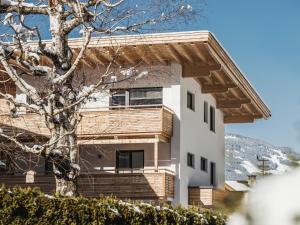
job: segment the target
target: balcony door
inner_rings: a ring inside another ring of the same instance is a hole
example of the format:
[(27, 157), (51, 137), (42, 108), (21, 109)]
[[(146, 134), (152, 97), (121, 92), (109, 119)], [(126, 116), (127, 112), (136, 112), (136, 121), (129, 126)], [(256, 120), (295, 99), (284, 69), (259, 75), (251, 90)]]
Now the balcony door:
[(120, 170), (125, 169), (123, 170), (132, 169), (143, 169), (144, 167), (144, 150), (126, 151), (121, 150), (116, 152), (116, 169)]

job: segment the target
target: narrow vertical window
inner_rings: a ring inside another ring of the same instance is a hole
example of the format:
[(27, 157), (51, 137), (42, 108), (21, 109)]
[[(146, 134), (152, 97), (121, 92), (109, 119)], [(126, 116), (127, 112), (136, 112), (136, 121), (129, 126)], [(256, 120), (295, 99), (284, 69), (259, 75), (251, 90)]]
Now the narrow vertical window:
[(201, 156), (200, 162), (200, 166), (202, 171), (207, 172), (208, 162), (208, 160), (206, 158), (202, 157)]
[(188, 108), (194, 111), (195, 109), (195, 103), (194, 94), (193, 94), (189, 92), (187, 92), (187, 108)]
[(210, 183), (212, 186), (216, 186), (216, 164), (213, 162), (211, 162), (210, 165)]
[(214, 132), (215, 132), (215, 108), (211, 106), (210, 107), (210, 130)]
[(187, 156), (187, 165), (190, 167), (195, 168), (195, 165), (194, 154), (188, 153)]
[(205, 100), (204, 105), (204, 122), (207, 123), (208, 123), (208, 104)]

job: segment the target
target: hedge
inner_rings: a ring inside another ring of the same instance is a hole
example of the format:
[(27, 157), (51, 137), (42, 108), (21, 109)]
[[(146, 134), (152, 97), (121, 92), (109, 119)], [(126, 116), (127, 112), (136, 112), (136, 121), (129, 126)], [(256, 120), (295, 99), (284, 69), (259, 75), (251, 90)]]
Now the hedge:
[(104, 197), (97, 199), (90, 199), (82, 197), (75, 197), (69, 198), (57, 196), (53, 196), (45, 195), (37, 189), (27, 189), (15, 188), (11, 190), (2, 187), (0, 191), (0, 224), (29, 225), (33, 224), (37, 225), (50, 224), (65, 225), (73, 225), (78, 224), (83, 225), (87, 224), (98, 225), (110, 225), (114, 224), (121, 225), (138, 225), (142, 224), (157, 225), (165, 225), (169, 224), (180, 225), (190, 225), (194, 224), (209, 225), (225, 225), (225, 218), (220, 214), (212, 211), (195, 208), (189, 209), (185, 209), (181, 207), (172, 208), (171, 206), (155, 206), (147, 203), (139, 202), (126, 202), (113, 198)]

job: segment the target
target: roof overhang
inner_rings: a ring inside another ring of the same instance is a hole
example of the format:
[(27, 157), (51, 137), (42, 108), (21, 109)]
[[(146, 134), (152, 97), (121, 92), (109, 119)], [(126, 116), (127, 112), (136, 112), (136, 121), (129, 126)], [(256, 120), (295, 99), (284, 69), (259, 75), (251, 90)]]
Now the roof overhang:
[[(90, 42), (81, 63), (79, 67), (85, 66), (86, 67), (94, 68), (98, 65), (106, 66), (113, 61), (117, 66), (129, 66), (161, 64), (166, 65), (172, 61), (182, 65), (182, 71), (183, 77), (187, 77), (195, 79), (201, 86), (202, 93), (211, 94), (216, 100), (216, 105), (224, 114), (224, 123), (237, 123), (254, 122), (254, 120), (262, 118), (266, 119), (270, 117), (271, 113), (269, 109), (236, 64), (218, 41), (213, 34), (207, 31), (197, 31), (193, 32), (181, 32), (134, 35), (126, 35), (103, 37), (93, 37)], [(85, 40), (80, 39), (70, 39), (69, 44), (72, 49), (75, 57), (79, 52)], [(47, 64), (47, 60), (43, 59), (45, 64)]]
[[(196, 80), (201, 86), (202, 93), (213, 95), (216, 100), (217, 107), (224, 112), (224, 123), (237, 123), (252, 122), (256, 119), (262, 118), (266, 119), (271, 116), (271, 112), (233, 60), (211, 32), (205, 31), (198, 31), (196, 32), (183, 32), (117, 36), (110, 37), (92, 38), (90, 42), (83, 61), (83, 66), (94, 67), (98, 64), (107, 65), (111, 60), (112, 56), (115, 56), (115, 63), (120, 66), (134, 66), (140, 64), (152, 65), (156, 63), (167, 64), (172, 60), (182, 65), (182, 70), (183, 77), (190, 77)], [(69, 44), (77, 55), (83, 42), (83, 39), (70, 39)]]

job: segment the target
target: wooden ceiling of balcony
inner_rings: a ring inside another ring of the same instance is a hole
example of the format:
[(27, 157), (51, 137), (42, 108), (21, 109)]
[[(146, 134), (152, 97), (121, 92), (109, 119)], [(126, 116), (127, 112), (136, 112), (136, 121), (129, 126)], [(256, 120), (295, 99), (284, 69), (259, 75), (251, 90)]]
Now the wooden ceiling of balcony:
[[(183, 77), (189, 77), (193, 78), (200, 84), (202, 93), (213, 95), (216, 100), (217, 108), (224, 112), (224, 123), (237, 123), (252, 122), (256, 119), (262, 118), (266, 119), (271, 116), (271, 112), (239, 69), (234, 62), (216, 39), (210, 32), (181, 32), (179, 33), (169, 33), (161, 34), (121, 36), (102, 38), (93, 38), (90, 42), (89, 47), (86, 51), (81, 66), (85, 66), (91, 68), (95, 68), (98, 63), (104, 66), (114, 60), (114, 63), (119, 66), (128, 66), (161, 64), (166, 65), (172, 61), (182, 65), (182, 71)], [(78, 39), (72, 39), (69, 44), (74, 51), (75, 55), (79, 53), (82, 40)]]

